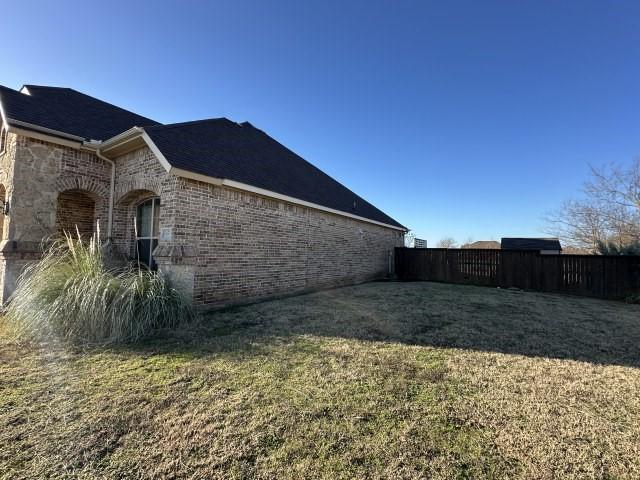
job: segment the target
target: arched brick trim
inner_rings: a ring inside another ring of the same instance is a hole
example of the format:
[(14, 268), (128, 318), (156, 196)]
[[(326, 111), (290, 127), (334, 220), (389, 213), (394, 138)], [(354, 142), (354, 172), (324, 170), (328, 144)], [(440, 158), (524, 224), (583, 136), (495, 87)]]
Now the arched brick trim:
[(104, 199), (107, 199), (109, 195), (109, 189), (104, 183), (92, 178), (84, 176), (77, 176), (73, 177), (64, 177), (57, 180), (56, 184), (56, 188), (59, 193), (69, 190), (83, 190), (93, 194)]
[(160, 196), (161, 190), (161, 184), (160, 180), (147, 178), (136, 178), (135, 180), (124, 182), (118, 185), (117, 185), (115, 193), (116, 203), (120, 203), (133, 192), (138, 191), (147, 191), (152, 192), (155, 196)]

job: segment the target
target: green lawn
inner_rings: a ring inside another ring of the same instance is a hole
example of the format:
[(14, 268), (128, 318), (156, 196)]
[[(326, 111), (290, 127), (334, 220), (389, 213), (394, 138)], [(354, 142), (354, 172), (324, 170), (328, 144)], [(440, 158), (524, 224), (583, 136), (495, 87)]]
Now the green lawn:
[(640, 306), (572, 297), (430, 283), (373, 283), (219, 311), (184, 329), (164, 332), (141, 345), (80, 351), (53, 345), (15, 345), (0, 331), (0, 478), (447, 478), (640, 478)]

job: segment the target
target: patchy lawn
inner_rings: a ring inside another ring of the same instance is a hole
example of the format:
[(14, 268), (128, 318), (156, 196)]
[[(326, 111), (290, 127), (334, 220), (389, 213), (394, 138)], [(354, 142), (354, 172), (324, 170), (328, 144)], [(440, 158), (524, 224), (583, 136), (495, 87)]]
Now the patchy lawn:
[(164, 333), (142, 345), (80, 351), (51, 346), (17, 346), (0, 333), (0, 478), (520, 478), (640, 478), (640, 306), (571, 297), (429, 283), (373, 283), (237, 308), (212, 314), (191, 328)]

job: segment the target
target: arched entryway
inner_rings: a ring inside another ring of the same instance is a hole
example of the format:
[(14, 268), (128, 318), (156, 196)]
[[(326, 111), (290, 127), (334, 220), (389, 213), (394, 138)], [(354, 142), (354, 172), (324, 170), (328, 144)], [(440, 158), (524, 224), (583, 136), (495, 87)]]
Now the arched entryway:
[(146, 265), (151, 269), (157, 269), (152, 253), (158, 244), (161, 202), (158, 192), (145, 189), (135, 189), (117, 197), (114, 205), (113, 228), (112, 240), (119, 251), (135, 262), (139, 261), (142, 265)]
[(158, 244), (159, 232), (160, 204), (160, 198), (156, 197), (152, 197), (144, 200), (136, 205), (136, 212), (135, 221), (136, 229), (135, 233), (136, 237), (136, 250), (139, 261), (143, 263), (153, 270), (157, 268), (155, 261), (152, 254)]
[(65, 231), (75, 236), (78, 231), (83, 239), (88, 239), (93, 235), (95, 227), (95, 201), (92, 195), (84, 190), (75, 189), (61, 192), (58, 196), (56, 214), (56, 229), (58, 234), (63, 235)]

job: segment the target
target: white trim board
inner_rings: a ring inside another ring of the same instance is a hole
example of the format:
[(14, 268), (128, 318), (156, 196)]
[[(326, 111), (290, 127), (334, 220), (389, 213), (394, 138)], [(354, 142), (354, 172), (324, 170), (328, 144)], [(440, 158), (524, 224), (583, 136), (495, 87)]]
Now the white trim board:
[(264, 189), (228, 179), (222, 179), (222, 185), (241, 190), (272, 198), (318, 210), (377, 225), (405, 232), (406, 229), (367, 218), (346, 212), (299, 199)]

